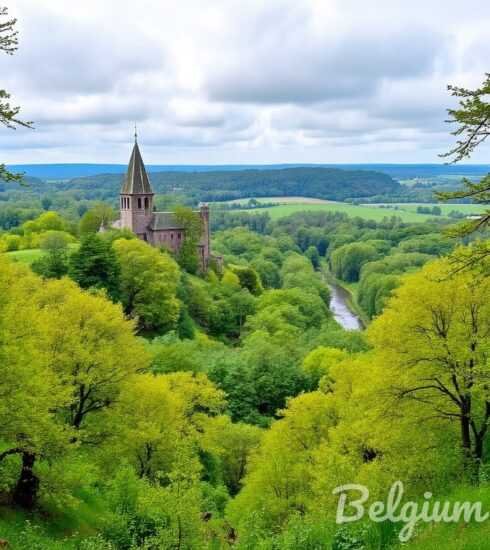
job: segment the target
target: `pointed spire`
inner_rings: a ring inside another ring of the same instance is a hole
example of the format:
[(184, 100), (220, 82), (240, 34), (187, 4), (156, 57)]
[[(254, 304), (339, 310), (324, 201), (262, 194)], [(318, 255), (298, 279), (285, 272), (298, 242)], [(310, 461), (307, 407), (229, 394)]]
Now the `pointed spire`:
[(128, 169), (123, 182), (120, 193), (123, 194), (154, 194), (141, 156), (141, 155), (137, 141), (137, 137), (136, 126), (135, 129), (135, 142), (128, 166)]
[(135, 130), (134, 137), (135, 145), (137, 142), (137, 126), (135, 122), (134, 128)]

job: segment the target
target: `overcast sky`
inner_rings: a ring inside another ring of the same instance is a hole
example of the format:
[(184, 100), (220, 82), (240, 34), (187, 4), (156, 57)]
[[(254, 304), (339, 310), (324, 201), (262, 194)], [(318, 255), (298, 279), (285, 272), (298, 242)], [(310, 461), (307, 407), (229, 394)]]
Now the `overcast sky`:
[[(490, 67), (490, 4), (489, 0), (190, 0), (1, 0), (19, 20), (20, 48), (14, 57), (0, 55), (0, 87), (12, 93), (13, 103), (21, 105), (23, 118), (35, 121), (35, 131), (0, 129), (0, 161), (11, 163), (77, 162), (125, 163), (129, 159), (134, 123), (137, 122), (144, 161), (155, 164), (202, 164), (312, 162), (440, 162), (438, 155), (451, 145), (445, 110), (452, 103), (445, 85), (479, 86)], [(490, 163), (490, 146), (484, 146), (470, 161)]]

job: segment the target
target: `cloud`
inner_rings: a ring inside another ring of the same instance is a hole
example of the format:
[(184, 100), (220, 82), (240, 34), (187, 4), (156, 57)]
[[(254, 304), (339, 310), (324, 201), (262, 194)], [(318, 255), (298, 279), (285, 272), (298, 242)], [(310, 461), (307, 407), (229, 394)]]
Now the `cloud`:
[(438, 56), (445, 56), (448, 43), (443, 35), (427, 28), (411, 29), (410, 33), (404, 33), (394, 30), (379, 33), (379, 29), (373, 29), (369, 32), (363, 29), (347, 29), (342, 32), (317, 36), (308, 33), (306, 24), (301, 30), (294, 27), (286, 29), (271, 29), (264, 40), (253, 48), (239, 47), (237, 51), (229, 52), (216, 69), (211, 71), (206, 82), (206, 88), (210, 98), (218, 101), (264, 103), (298, 103), (331, 100), (357, 100), (375, 93), (386, 79), (405, 79), (431, 73)]
[[(373, 5), (357, 0), (216, 0), (209, 4), (198, 0), (141, 0), (136, 4), (127, 0), (86, 0), (82, 3), (53, 0), (43, 5), (34, 0), (17, 0), (10, 10), (19, 18), (20, 48), (14, 57), (0, 56), (1, 86), (13, 93), (13, 104), (21, 104), (24, 118), (36, 121), (36, 131), (0, 129), (0, 162), (126, 162), (135, 121), (147, 163), (190, 163), (420, 161), (438, 162), (437, 153), (448, 149), (452, 139), (445, 124), (446, 108), (454, 103), (445, 89), (448, 82), (469, 86), (479, 85), (488, 66), (489, 50), (486, 23), (490, 17), (490, 5), (482, 0), (469, 0), (463, 13), (457, 0), (413, 0), (409, 3), (379, 0)], [(482, 148), (473, 160), (485, 160), (488, 149)]]

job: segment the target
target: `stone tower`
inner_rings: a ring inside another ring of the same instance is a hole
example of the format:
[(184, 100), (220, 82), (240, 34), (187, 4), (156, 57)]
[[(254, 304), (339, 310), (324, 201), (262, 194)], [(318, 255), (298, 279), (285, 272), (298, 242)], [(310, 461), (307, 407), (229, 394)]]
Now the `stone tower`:
[(154, 195), (140, 152), (135, 133), (135, 141), (127, 172), (122, 185), (120, 193), (121, 228), (127, 228), (134, 232), (141, 240), (149, 241), (148, 227), (152, 219), (153, 213), (153, 199)]

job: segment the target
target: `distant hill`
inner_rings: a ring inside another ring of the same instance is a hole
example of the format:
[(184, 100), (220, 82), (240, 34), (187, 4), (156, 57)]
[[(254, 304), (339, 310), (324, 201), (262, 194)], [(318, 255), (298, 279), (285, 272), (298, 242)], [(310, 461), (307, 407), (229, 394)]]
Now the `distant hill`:
[[(392, 179), (389, 175), (374, 171), (352, 170), (344, 170), (331, 168), (316, 167), (312, 168), (261, 169), (227, 171), (179, 172), (151, 172), (151, 181), (155, 192), (159, 194), (175, 194), (184, 196), (192, 201), (221, 201), (253, 196), (295, 196), (302, 195), (333, 200), (342, 200), (396, 192), (400, 189), (400, 184)], [(108, 200), (118, 195), (122, 177), (121, 174), (104, 174), (80, 178), (74, 178), (68, 181), (44, 182), (44, 193), (56, 191), (68, 191), (86, 199)]]
[[(490, 165), (462, 164), (455, 165), (433, 164), (276, 164), (272, 165), (147, 165), (148, 172), (230, 172), (248, 170), (278, 170), (292, 168), (335, 168), (355, 171), (362, 170), (382, 172), (396, 179), (423, 178), (445, 175), (462, 176), (481, 176), (490, 172)], [(123, 164), (82, 164), (25, 164), (8, 166), (12, 171), (25, 173), (26, 175), (46, 180), (63, 180), (105, 174), (123, 174), (126, 170), (127, 166)]]

